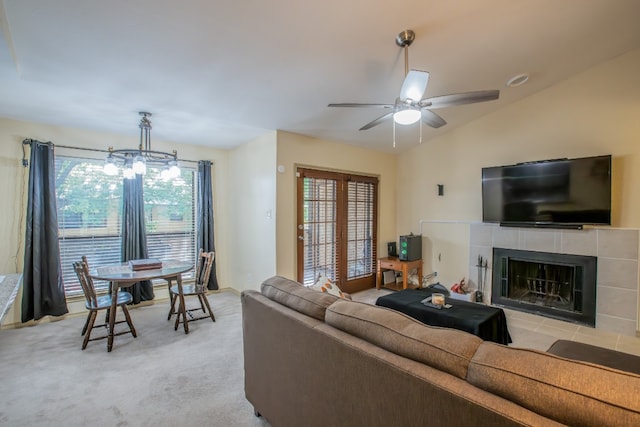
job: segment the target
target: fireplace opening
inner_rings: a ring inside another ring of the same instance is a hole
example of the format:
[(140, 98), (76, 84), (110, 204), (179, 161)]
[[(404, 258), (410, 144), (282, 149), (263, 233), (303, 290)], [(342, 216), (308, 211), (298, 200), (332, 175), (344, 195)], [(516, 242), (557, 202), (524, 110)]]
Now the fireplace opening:
[(493, 264), (492, 303), (523, 311), (595, 327), (596, 285), (596, 257), (493, 248)]

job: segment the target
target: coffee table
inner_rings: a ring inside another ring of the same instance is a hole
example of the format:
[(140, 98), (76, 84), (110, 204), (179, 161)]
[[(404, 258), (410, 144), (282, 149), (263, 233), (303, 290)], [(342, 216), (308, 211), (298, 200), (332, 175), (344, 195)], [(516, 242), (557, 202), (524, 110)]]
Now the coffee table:
[(491, 341), (501, 344), (508, 344), (512, 342), (507, 326), (506, 316), (502, 309), (481, 304), (462, 301), (446, 297), (445, 302), (453, 307), (439, 309), (423, 305), (421, 301), (436, 292), (427, 289), (415, 290), (407, 289), (377, 298), (376, 305), (393, 309), (408, 315), (428, 325), (452, 328), (462, 330), (473, 334), (487, 341)]

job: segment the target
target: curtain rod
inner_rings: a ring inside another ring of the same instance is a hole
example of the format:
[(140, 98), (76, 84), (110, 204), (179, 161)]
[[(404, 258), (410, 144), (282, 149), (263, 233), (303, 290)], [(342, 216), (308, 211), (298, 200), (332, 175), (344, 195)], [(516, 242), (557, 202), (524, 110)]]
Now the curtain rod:
[[(91, 148), (70, 146), (64, 145), (58, 145), (54, 144), (50, 141), (45, 142), (27, 138), (22, 141), (23, 147), (23, 166), (27, 167), (26, 160), (26, 154), (24, 150), (24, 145), (30, 145), (35, 142), (37, 143), (50, 144), (56, 147), (68, 149), (96, 152), (109, 153), (109, 150)], [(179, 158), (178, 157), (178, 161), (183, 162), (193, 163), (197, 163), (200, 161), (187, 159)], [(210, 163), (215, 164), (213, 161)]]

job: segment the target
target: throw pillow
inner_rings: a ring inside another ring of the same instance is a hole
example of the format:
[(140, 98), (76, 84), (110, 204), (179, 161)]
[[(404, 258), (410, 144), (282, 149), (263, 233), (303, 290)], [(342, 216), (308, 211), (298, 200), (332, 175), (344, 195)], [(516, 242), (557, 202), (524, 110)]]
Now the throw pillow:
[(346, 295), (341, 291), (339, 287), (328, 278), (324, 276), (319, 276), (315, 283), (310, 287), (313, 289), (322, 292), (337, 296), (341, 298), (347, 299)]

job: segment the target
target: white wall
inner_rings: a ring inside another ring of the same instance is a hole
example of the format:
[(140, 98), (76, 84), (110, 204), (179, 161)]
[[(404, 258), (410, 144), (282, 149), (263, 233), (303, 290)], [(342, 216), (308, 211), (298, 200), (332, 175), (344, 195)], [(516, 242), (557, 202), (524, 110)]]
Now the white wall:
[(228, 226), (231, 236), (228, 255), (232, 274), (230, 286), (239, 291), (247, 289), (258, 289), (263, 280), (274, 275), (276, 270), (276, 133), (275, 131), (233, 150), (230, 154), (228, 184), (230, 195), (229, 201), (230, 215)]
[(0, 236), (3, 243), (0, 247), (0, 274), (18, 273), (22, 271), (24, 248), (23, 242), (24, 238), (24, 228), (25, 212), (28, 169), (21, 166), (23, 132), (16, 128), (19, 123), (0, 119), (0, 183), (0, 199), (3, 203), (0, 207)]

